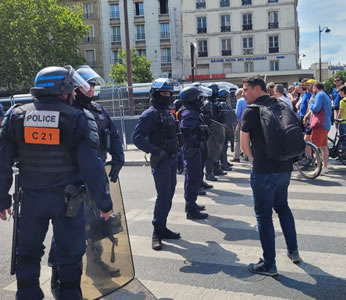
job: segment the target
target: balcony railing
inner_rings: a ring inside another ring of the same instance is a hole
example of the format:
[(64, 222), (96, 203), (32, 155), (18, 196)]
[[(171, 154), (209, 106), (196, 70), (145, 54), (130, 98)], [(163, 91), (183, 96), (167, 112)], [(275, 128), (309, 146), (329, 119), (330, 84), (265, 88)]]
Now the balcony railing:
[(229, 7), (230, 5), (230, 1), (228, 0), (222, 0), (220, 1), (220, 5), (221, 9), (223, 7)]
[(137, 33), (136, 36), (136, 40), (145, 40), (145, 33)]
[(196, 9), (206, 8), (206, 2), (196, 2)]
[(221, 26), (221, 32), (230, 32), (231, 30), (231, 26)]
[(160, 39), (170, 39), (170, 32), (160, 32)]
[(252, 5), (252, 0), (242, 0), (242, 5)]
[(269, 53), (278, 53), (279, 51), (279, 47), (269, 47)]
[(197, 28), (197, 32), (198, 34), (201, 33), (207, 33), (207, 28), (205, 27), (199, 27), (201, 28)]
[(120, 12), (112, 11), (110, 13), (110, 17), (111, 19), (120, 18)]
[(161, 63), (171, 63), (171, 56), (161, 56)]
[(243, 49), (243, 55), (252, 55), (253, 53), (253, 48), (247, 48)]
[(112, 35), (112, 37), (111, 41), (114, 42), (120, 42), (121, 40), (121, 36), (119, 35)]
[(278, 28), (278, 22), (272, 22), (268, 23), (268, 29), (271, 29)]
[(199, 51), (198, 54), (199, 57), (208, 57), (208, 51)]
[(252, 24), (243, 24), (242, 28), (243, 26), (243, 31), (253, 30), (252, 29)]
[(222, 50), (222, 56), (231, 56), (232, 55), (231, 52), (232, 54), (231, 50)]
[(94, 14), (89, 12), (87, 13), (83, 13), (83, 18), (86, 19), (90, 19), (94, 17)]
[(84, 39), (84, 43), (92, 43), (96, 41), (95, 37), (91, 36), (89, 36)]

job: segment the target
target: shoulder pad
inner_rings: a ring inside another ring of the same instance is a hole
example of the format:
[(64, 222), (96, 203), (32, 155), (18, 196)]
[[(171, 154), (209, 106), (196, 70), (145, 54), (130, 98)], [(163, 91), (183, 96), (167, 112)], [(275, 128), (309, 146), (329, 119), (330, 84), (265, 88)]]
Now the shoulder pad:
[(98, 127), (94, 117), (91, 112), (85, 109), (83, 109), (84, 116), (87, 118), (87, 130), (86, 135), (87, 133), (87, 139), (90, 145), (91, 144), (93, 147), (98, 148), (100, 145), (100, 140), (98, 132)]
[(86, 118), (89, 120), (89, 119), (95, 121), (95, 118), (93, 114), (88, 110), (84, 108), (83, 107), (83, 112)]
[(9, 108), (6, 112), (1, 124), (0, 129), (0, 139), (4, 136), (7, 130), (8, 124), (8, 120), (10, 116), (10, 115), (15, 108), (20, 106), (20, 104), (15, 104)]
[(102, 110), (102, 105), (94, 101), (91, 101), (90, 104), (92, 108), (100, 112), (102, 112), (103, 108)]

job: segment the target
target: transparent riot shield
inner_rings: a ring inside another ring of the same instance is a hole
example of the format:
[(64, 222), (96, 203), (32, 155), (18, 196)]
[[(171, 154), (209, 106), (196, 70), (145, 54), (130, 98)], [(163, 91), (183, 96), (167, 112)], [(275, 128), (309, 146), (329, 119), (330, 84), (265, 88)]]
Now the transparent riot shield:
[(225, 141), (225, 139), (226, 129), (224, 125), (220, 123), (213, 120), (211, 120), (210, 129), (211, 134), (210, 135), (207, 142), (208, 152), (208, 156), (212, 161), (216, 161), (220, 159), (220, 157)]
[[(83, 273), (81, 283), (82, 291), (84, 299), (96, 299), (111, 294), (108, 299), (113, 299), (111, 296), (113, 292), (120, 289), (132, 281), (135, 275), (134, 268), (123, 202), (119, 180), (115, 183), (109, 183), (109, 189), (113, 202), (113, 215), (107, 222), (100, 216), (100, 212), (96, 207), (94, 202), (87, 194), (86, 207), (86, 226), (87, 248), (86, 253), (83, 258)], [(110, 170), (110, 166), (106, 166), (106, 175)]]

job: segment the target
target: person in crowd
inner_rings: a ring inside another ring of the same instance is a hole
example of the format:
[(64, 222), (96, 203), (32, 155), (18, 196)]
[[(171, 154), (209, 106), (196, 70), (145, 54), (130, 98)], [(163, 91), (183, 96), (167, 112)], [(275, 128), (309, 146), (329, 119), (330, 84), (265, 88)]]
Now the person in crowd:
[[(76, 72), (89, 84), (90, 89), (86, 90), (82, 87), (80, 87), (75, 90), (76, 94), (73, 106), (80, 110), (86, 109), (91, 112), (95, 119), (97, 125), (100, 142), (98, 149), (99, 156), (105, 164), (106, 162), (108, 152), (112, 158), (109, 164), (111, 165), (111, 169), (108, 175), (111, 182), (116, 182), (118, 178), (118, 175), (124, 163), (124, 153), (121, 140), (116, 127), (110, 117), (101, 104), (92, 101), (94, 96), (95, 89), (95, 85), (104, 85), (104, 81), (90, 66), (84, 65), (76, 68)], [(60, 287), (58, 270), (56, 263), (56, 247), (54, 238), (53, 236), (51, 247), (49, 254), (48, 263), (52, 267), (51, 288), (52, 293), (57, 299)], [(89, 203), (94, 202), (89, 193), (87, 193), (88, 200), (85, 202)]]
[(267, 92), (269, 96), (274, 97), (274, 91), (275, 83), (273, 82), (269, 82), (266, 86)]
[(332, 93), (332, 108), (334, 112), (334, 116), (336, 119), (338, 115), (339, 105), (340, 100), (342, 99), (338, 91), (338, 90), (343, 84), (343, 80), (341, 76), (337, 75), (336, 75), (334, 79), (335, 88), (333, 88)]
[(328, 159), (329, 155), (328, 144), (328, 133), (331, 127), (332, 108), (330, 99), (324, 89), (324, 84), (320, 82), (315, 82), (313, 86), (313, 93), (316, 95), (309, 101), (309, 107), (312, 114), (319, 113), (322, 109), (324, 112), (324, 126), (320, 128), (312, 128), (311, 139), (312, 143), (321, 149), (323, 162), (322, 174), (328, 174)]
[(281, 84), (276, 84), (274, 88), (274, 96), (275, 98), (284, 102), (293, 110), (293, 106), (291, 100), (287, 97), (285, 93), (285, 89), (283, 85)]
[(201, 148), (204, 140), (208, 138), (209, 130), (208, 126), (202, 122), (200, 115), (201, 99), (201, 93), (199, 88), (193, 86), (182, 89), (180, 93), (180, 98), (183, 102), (183, 105), (179, 111), (180, 128), (182, 129), (184, 143), (183, 148), (183, 152), (185, 172), (184, 195), (186, 205), (185, 209), (187, 214), (187, 219), (204, 219), (208, 218), (208, 214), (200, 212), (206, 208), (196, 203), (199, 190), (201, 185), (202, 171)]
[(233, 162), (240, 162), (240, 132), (242, 120), (242, 116), (244, 111), (247, 106), (245, 98), (243, 96), (243, 89), (239, 88), (236, 92), (235, 94), (237, 99), (236, 112), (237, 120), (237, 124), (235, 132), (235, 147), (234, 158), (230, 161)]
[[(291, 159), (283, 161), (273, 160), (266, 156), (264, 144), (264, 137), (260, 120), (259, 109), (254, 107), (247, 107), (244, 112), (242, 120), (241, 135), (241, 147), (250, 160), (254, 162), (251, 174), (251, 187), (253, 192), (254, 204), (254, 208), (257, 220), (259, 235), (263, 251), (263, 258), (257, 263), (249, 265), (249, 270), (254, 273), (270, 276), (274, 276), (278, 274), (276, 265), (275, 240), (275, 233), (272, 218), (272, 210), (274, 209), (278, 215), (288, 250), (288, 257), (295, 263), (300, 262), (294, 218), (288, 204), (288, 188), (290, 181), (293, 165)], [(260, 104), (266, 101), (270, 101), (270, 97), (266, 91), (266, 86), (264, 80), (259, 76), (253, 76), (243, 80), (243, 93), (248, 105), (253, 104)]]
[(177, 155), (179, 148), (177, 124), (174, 116), (169, 112), (168, 107), (171, 102), (174, 89), (172, 80), (166, 78), (159, 78), (153, 81), (150, 93), (153, 105), (142, 113), (135, 127), (132, 137), (133, 142), (138, 149), (151, 154), (150, 162), (156, 190), (157, 196), (155, 203), (154, 214), (152, 222), (154, 228), (152, 238), (152, 249), (157, 251), (162, 249), (162, 239), (180, 239), (180, 233), (174, 232), (167, 228), (167, 218), (171, 208), (176, 185)]
[(339, 111), (337, 117), (337, 118), (341, 120), (345, 120), (345, 121), (341, 121), (339, 124), (339, 135), (341, 136), (346, 134), (346, 90), (346, 85), (343, 85), (338, 89), (341, 99), (339, 103)]
[(82, 193), (81, 186), (86, 183), (102, 217), (107, 221), (112, 213), (112, 200), (108, 191), (103, 162), (98, 156), (99, 138), (96, 122), (90, 112), (79, 110), (70, 105), (73, 100), (75, 87), (81, 87), (87, 92), (91, 87), (70, 65), (68, 67), (47, 67), (38, 72), (31, 93), (38, 101), (13, 108), (7, 113), (1, 128), (0, 139), (0, 218), (6, 221), (6, 212), (11, 214), (11, 197), (8, 193), (11, 187), (13, 174), (12, 167), (16, 159), (19, 167), (19, 179), (21, 190), (21, 207), (18, 228), (18, 238), (16, 264), (17, 288), (16, 299), (21, 300), (45, 298), (39, 284), (40, 270), (40, 262), (45, 248), (43, 243), (51, 220), (52, 222), (56, 245), (56, 260), (60, 281), (60, 290), (58, 299), (83, 299), (80, 287), (82, 257), (85, 252), (85, 221), (83, 201), (73, 215), (67, 215), (69, 205), (66, 201), (65, 193), (70, 186)]

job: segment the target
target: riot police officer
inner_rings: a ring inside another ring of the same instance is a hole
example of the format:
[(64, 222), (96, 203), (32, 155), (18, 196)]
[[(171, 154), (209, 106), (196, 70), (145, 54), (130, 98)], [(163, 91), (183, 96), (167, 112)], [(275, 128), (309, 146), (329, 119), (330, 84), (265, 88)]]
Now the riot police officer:
[(200, 108), (201, 104), (200, 99), (200, 90), (196, 87), (193, 86), (182, 89), (180, 93), (180, 98), (184, 103), (179, 112), (180, 127), (182, 131), (184, 140), (183, 151), (185, 174), (184, 194), (186, 205), (187, 219), (207, 219), (208, 214), (200, 212), (206, 208), (203, 206), (199, 206), (196, 202), (201, 183), (202, 162), (201, 155), (201, 147), (204, 139), (207, 138), (208, 132), (208, 126), (202, 123), (200, 116)]
[(56, 257), (61, 286), (59, 299), (83, 299), (80, 288), (81, 260), (85, 250), (85, 221), (82, 201), (74, 214), (66, 214), (70, 207), (64, 192), (72, 187), (80, 191), (78, 195), (82, 194), (80, 188), (84, 181), (88, 186), (93, 197), (104, 218), (108, 220), (112, 212), (112, 202), (106, 184), (103, 162), (98, 157), (99, 138), (95, 119), (91, 113), (79, 110), (71, 106), (75, 85), (82, 87), (89, 91), (89, 84), (84, 80), (70, 66), (65, 68), (57, 67), (50, 67), (42, 69), (35, 78), (35, 84), (30, 93), (37, 98), (36, 102), (13, 108), (8, 111), (1, 128), (0, 149), (1, 172), (0, 181), (0, 218), (6, 221), (6, 213), (11, 211), (11, 198), (8, 192), (12, 184), (12, 166), (16, 157), (19, 163), (19, 182), (23, 191), (18, 233), (16, 274), (17, 278), (17, 299), (43, 299), (44, 295), (39, 285), (40, 261), (44, 251), (43, 242), (51, 219), (56, 243)]
[(177, 122), (174, 116), (169, 112), (168, 107), (171, 102), (174, 87), (172, 81), (167, 78), (159, 78), (152, 82), (152, 87), (150, 92), (153, 105), (142, 113), (134, 130), (132, 137), (133, 142), (140, 150), (151, 154), (150, 162), (155, 183), (157, 194), (154, 211), (154, 216), (152, 222), (154, 229), (152, 239), (152, 249), (157, 250), (162, 250), (162, 239), (176, 239), (180, 238), (180, 234), (172, 231), (167, 228), (167, 218), (172, 205), (172, 199), (175, 193), (177, 164), (176, 157), (179, 146), (177, 134), (178, 133)]
[[(76, 95), (72, 105), (80, 110), (86, 109), (91, 112), (95, 119), (97, 125), (100, 142), (98, 149), (99, 156), (105, 164), (107, 157), (107, 152), (112, 156), (110, 173), (108, 174), (111, 182), (116, 182), (120, 171), (124, 163), (124, 154), (121, 140), (118, 134), (117, 128), (115, 126), (110, 117), (101, 104), (92, 101), (94, 96), (95, 85), (104, 85), (104, 81), (89, 65), (84, 65), (77, 68), (76, 71), (89, 85), (91, 89), (85, 90), (82, 86), (76, 89)], [(59, 278), (56, 266), (55, 252), (56, 250), (54, 238), (53, 239), (48, 261), (50, 266), (52, 266), (51, 289), (53, 295), (57, 296), (59, 292)], [(86, 216), (91, 215), (88, 208), (93, 205), (93, 200), (88, 198), (87, 203)], [(90, 196), (89, 192), (87, 195)]]

